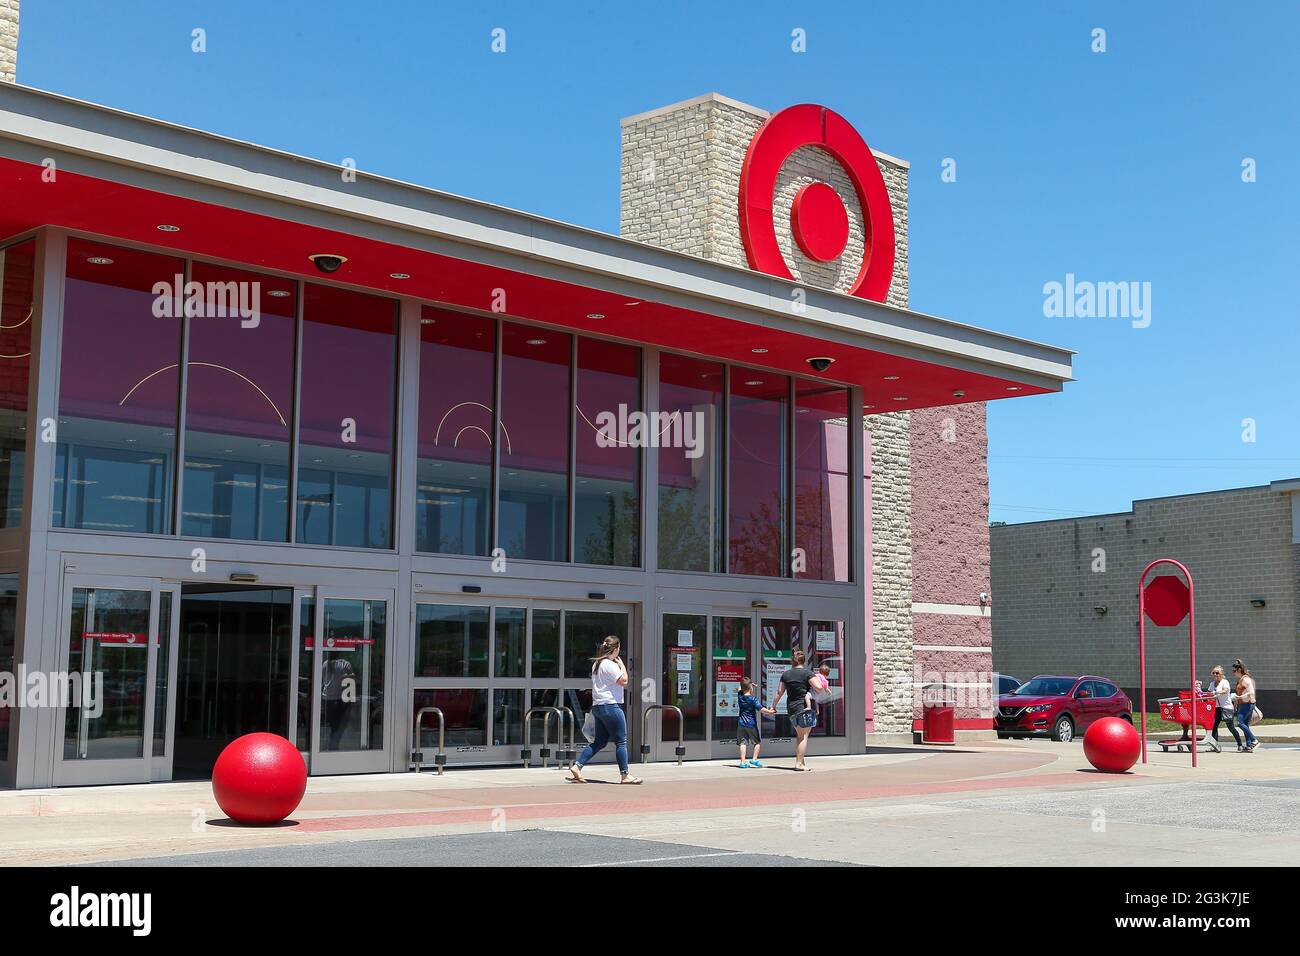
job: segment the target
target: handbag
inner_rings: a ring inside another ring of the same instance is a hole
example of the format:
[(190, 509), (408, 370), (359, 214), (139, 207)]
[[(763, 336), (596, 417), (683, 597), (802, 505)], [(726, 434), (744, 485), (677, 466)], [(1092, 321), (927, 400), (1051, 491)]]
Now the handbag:
[(582, 734), (589, 742), (594, 742), (596, 733), (595, 728), (595, 721), (593, 713), (589, 711), (585, 716), (582, 728)]
[(1264, 716), (1262, 710), (1258, 704), (1253, 707), (1253, 711), (1249, 719), (1249, 724), (1254, 725), (1262, 721)]

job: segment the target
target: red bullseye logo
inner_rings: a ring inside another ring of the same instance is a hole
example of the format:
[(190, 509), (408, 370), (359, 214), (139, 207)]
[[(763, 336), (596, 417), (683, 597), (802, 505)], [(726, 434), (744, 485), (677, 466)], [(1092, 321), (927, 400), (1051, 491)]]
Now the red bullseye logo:
[[(865, 141), (845, 119), (825, 107), (803, 103), (772, 115), (753, 137), (740, 174), (739, 215), (742, 239), (751, 269), (787, 279), (794, 279), (777, 242), (773, 212), (774, 195), (780, 170), (792, 153), (809, 144), (826, 150), (841, 164), (852, 182), (864, 220), (865, 245), (862, 265), (848, 292), (854, 296), (885, 302), (892, 278), (895, 254), (892, 209), (882, 174)], [(817, 262), (831, 262), (846, 252), (849, 236), (849, 217), (844, 201), (828, 183), (814, 182), (799, 188), (790, 211), (791, 230), (796, 243), (805, 256)]]

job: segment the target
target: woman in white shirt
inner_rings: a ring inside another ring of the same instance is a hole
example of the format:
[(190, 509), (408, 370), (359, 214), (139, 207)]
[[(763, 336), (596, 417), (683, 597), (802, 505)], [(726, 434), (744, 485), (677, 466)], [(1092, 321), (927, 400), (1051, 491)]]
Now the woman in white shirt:
[(1234, 675), (1237, 679), (1236, 691), (1233, 696), (1236, 706), (1236, 715), (1237, 723), (1245, 736), (1246, 744), (1242, 751), (1250, 754), (1256, 748), (1257, 741), (1249, 725), (1255, 710), (1256, 700), (1255, 681), (1242, 661), (1238, 658), (1233, 665)]
[(1225, 678), (1222, 667), (1216, 665), (1212, 671), (1209, 689), (1216, 697), (1216, 713), (1214, 726), (1211, 732), (1212, 739), (1219, 742), (1219, 728), (1221, 723), (1226, 725), (1234, 738), (1239, 752), (1243, 749), (1241, 739), (1235, 724), (1235, 714), (1231, 686)]
[(628, 671), (620, 656), (621, 642), (618, 637), (611, 635), (605, 638), (596, 657), (592, 658), (592, 680), (593, 688), (591, 713), (595, 727), (595, 739), (586, 746), (570, 770), (573, 781), (586, 783), (581, 770), (611, 739), (615, 742), (616, 756), (620, 771), (622, 784), (640, 784), (643, 780), (629, 774), (626, 719), (622, 708), (624, 689), (629, 681)]

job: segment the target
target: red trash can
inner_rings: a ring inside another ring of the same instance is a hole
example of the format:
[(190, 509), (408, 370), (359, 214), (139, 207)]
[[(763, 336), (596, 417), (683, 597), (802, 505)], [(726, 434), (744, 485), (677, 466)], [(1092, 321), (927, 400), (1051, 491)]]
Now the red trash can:
[(955, 688), (945, 684), (936, 683), (926, 685), (922, 688), (923, 696), (922, 743), (929, 744), (955, 745)]

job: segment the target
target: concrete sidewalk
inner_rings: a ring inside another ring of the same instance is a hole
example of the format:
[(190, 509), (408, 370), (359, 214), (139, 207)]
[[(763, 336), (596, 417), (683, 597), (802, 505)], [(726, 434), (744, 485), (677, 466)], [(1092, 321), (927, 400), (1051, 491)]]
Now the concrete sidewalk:
[[(1080, 745), (1035, 740), (949, 750), (903, 746), (855, 756), (810, 758), (811, 774), (792, 773), (790, 759), (773, 759), (764, 770), (741, 770), (728, 761), (640, 765), (643, 786), (619, 786), (615, 767), (589, 767), (590, 785), (567, 783), (560, 768), (516, 768), (312, 778), (301, 807), (285, 825), (247, 829), (224, 819), (206, 782), (84, 788), (0, 793), (0, 862), (42, 865), (184, 856), (226, 865), (278, 859), (293, 848), (345, 843), (349, 860), (449, 863), (435, 837), (538, 830), (698, 847), (701, 855), (743, 853), (874, 864), (1173, 863), (1195, 860), (1185, 831), (1190, 824), (1235, 838), (1244, 830), (1271, 836), (1256, 843), (1258, 864), (1293, 864), (1300, 856), (1300, 749), (1262, 749), (1253, 754), (1203, 754), (1195, 771), (1187, 754), (1149, 753), (1149, 763), (1123, 775), (1098, 774), (1087, 765)], [(381, 852), (381, 842), (416, 838), (427, 841), (405, 853)], [(1104, 834), (1095, 832), (1097, 816), (1107, 821)], [(1230, 788), (1251, 786), (1250, 800)]]

